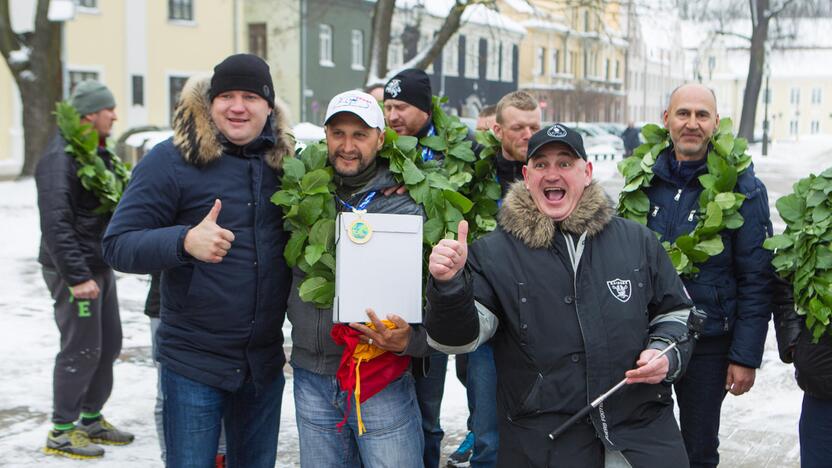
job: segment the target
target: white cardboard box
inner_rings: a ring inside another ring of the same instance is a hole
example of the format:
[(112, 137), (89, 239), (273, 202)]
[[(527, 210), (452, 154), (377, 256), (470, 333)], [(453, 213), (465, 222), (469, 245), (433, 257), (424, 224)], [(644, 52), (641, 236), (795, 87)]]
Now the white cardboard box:
[(341, 212), (336, 221), (336, 281), (333, 314), (333, 322), (367, 322), (366, 309), (372, 308), (380, 319), (385, 319), (388, 314), (396, 314), (409, 323), (422, 323), (422, 314), (423, 221), (421, 216), (367, 213), (360, 217), (371, 227), (372, 233), (366, 243), (358, 243), (349, 237), (348, 230), (360, 216), (351, 212)]

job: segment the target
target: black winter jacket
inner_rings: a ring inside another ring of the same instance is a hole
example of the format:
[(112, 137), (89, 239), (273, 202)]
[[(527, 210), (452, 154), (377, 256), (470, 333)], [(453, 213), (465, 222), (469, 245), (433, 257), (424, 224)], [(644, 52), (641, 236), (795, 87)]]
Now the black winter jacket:
[[(292, 274), (284, 262), (283, 251), (288, 238), (283, 229), (281, 209), (270, 202), (271, 195), (277, 190), (280, 165), (283, 156), (291, 152), (293, 146), (282, 125), (282, 112), (277, 108), (259, 137), (243, 148), (225, 142), (210, 119), (209, 79), (192, 79), (186, 84), (174, 121), (174, 138), (156, 146), (137, 166), (103, 241), (105, 257), (115, 269), (136, 273), (161, 272), (161, 323), (157, 335), (159, 361), (174, 372), (207, 385), (235, 392), (249, 375), (258, 388), (271, 383), (280, 372), (285, 361), (282, 329)], [(183, 243), (188, 230), (202, 221), (218, 198), (223, 202), (217, 224), (232, 231), (236, 237), (221, 263), (203, 263), (186, 254)]]
[[(557, 225), (538, 210), (521, 180), (513, 185), (501, 209), (498, 230), (471, 245), (464, 274), (445, 284), (429, 281), (426, 323), (430, 346), (449, 352), (467, 352), (489, 338), (488, 328), (497, 330), (491, 339), (498, 377), (498, 417), (501, 427), (500, 466), (516, 466), (502, 454), (520, 452), (514, 444), (523, 441), (503, 440), (503, 433), (535, 427), (541, 451), (551, 446), (546, 434), (619, 381), (646, 347), (662, 348), (687, 333), (686, 320), (692, 306), (673, 267), (654, 234), (644, 227), (614, 216), (609, 200), (597, 184), (590, 184), (572, 215)], [(626, 386), (590, 414), (596, 433), (611, 450), (641, 449), (650, 453), (646, 445), (657, 439), (679, 445), (682, 438), (672, 424), (651, 424), (659, 419), (672, 421), (672, 401), (669, 382), (652, 385), (638, 384)], [(678, 353), (670, 352), (671, 378), (678, 377), (688, 360), (690, 345), (681, 346)], [(560, 460), (563, 466), (579, 466), (576, 461)], [(670, 466), (663, 462), (652, 466)]]
[(832, 336), (827, 333), (819, 339), (817, 344), (812, 342), (812, 335), (805, 325), (805, 316), (798, 315), (795, 309), (791, 284), (778, 278), (773, 285), (775, 299), (773, 312), (779, 353), (782, 361), (786, 363), (794, 362), (796, 379), (799, 386), (806, 394), (819, 399), (832, 400)]
[[(93, 272), (109, 271), (109, 266), (103, 261), (101, 249), (101, 240), (110, 218), (110, 214), (97, 214), (93, 212), (100, 204), (94, 193), (85, 189), (77, 175), (79, 167), (74, 157), (65, 151), (66, 141), (58, 132), (48, 145), (45, 153), (37, 165), (35, 176), (37, 188), (41, 230), (42, 235), (38, 260), (44, 267), (57, 270), (63, 280), (72, 287), (93, 278)], [(109, 167), (110, 159), (108, 151), (101, 149), (98, 153)]]
[[(769, 286), (775, 274), (771, 264), (771, 252), (761, 246), (763, 241), (772, 234), (766, 187), (754, 176), (753, 165), (738, 176), (735, 191), (742, 193), (747, 197), (739, 211), (745, 221), (739, 229), (722, 231), (724, 251), (699, 265), (699, 273), (682, 279), (695, 305), (707, 314), (704, 336), (732, 335), (728, 357), (731, 362), (752, 368), (760, 367), (770, 315), (771, 291)], [(697, 223), (700, 214), (699, 197), (703, 189), (697, 177), (707, 171), (705, 164), (687, 181), (681, 179), (671, 166), (676, 161), (671, 147), (658, 156), (653, 169), (655, 175), (647, 192), (650, 203), (647, 226), (660, 235), (660, 240), (672, 242), (682, 235), (691, 232)]]

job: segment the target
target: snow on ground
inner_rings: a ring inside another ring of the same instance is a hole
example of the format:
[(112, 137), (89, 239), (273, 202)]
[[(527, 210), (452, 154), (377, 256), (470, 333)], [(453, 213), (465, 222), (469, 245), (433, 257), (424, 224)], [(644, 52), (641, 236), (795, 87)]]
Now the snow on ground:
[[(0, 247), (0, 278), (5, 278), (0, 286), (0, 354), (3, 358), (0, 364), (0, 448), (4, 466), (17, 467), (46, 466), (62, 467), (79, 466), (79, 462), (40, 453), (50, 426), (52, 368), (59, 337), (52, 315), (51, 303), (36, 258), (40, 238), (34, 181), (0, 182), (0, 212), (5, 240)], [(721, 436), (722, 467), (798, 466), (797, 423), (802, 395), (793, 380), (791, 367), (780, 363), (771, 332), (755, 388), (746, 396), (725, 398)], [(115, 366), (115, 382), (113, 394), (105, 409), (107, 418), (137, 435), (137, 441), (126, 447), (108, 447), (105, 459), (84, 463), (90, 466), (148, 467), (161, 465), (153, 419), (156, 373), (150, 358), (150, 340), (148, 320), (142, 313), (148, 282), (144, 276), (118, 275), (118, 282), (124, 337), (122, 354)], [(790, 192), (792, 183), (810, 172), (819, 172), (832, 165), (832, 137), (817, 137), (773, 144), (767, 158), (759, 157), (759, 145), (752, 146), (757, 174), (767, 184), (777, 233), (783, 226), (773, 207), (776, 198)], [(464, 388), (456, 381), (453, 359), (449, 364), (442, 415), (446, 436), (442, 452), (449, 455), (464, 436), (467, 410)], [(286, 366), (287, 384), (284, 394), (277, 466), (297, 466), (297, 437), (292, 400), (291, 369)], [(622, 184), (613, 161), (596, 161), (593, 175), (615, 197)]]

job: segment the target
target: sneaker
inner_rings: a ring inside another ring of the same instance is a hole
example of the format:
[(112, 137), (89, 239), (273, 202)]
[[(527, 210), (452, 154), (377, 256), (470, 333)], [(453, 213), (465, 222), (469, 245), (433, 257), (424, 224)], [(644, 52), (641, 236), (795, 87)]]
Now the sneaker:
[(57, 432), (59, 431), (50, 430), (48, 435), (46, 447), (43, 450), (46, 454), (59, 455), (74, 459), (88, 459), (99, 458), (104, 455), (104, 449), (97, 445), (91, 443), (88, 434), (76, 427), (70, 430)]
[(466, 437), (457, 449), (448, 458), (447, 463), (447, 467), (469, 467), (475, 439), (473, 432), (468, 432)]
[(82, 422), (78, 424), (78, 429), (86, 433), (92, 442), (110, 445), (125, 445), (131, 443), (134, 439), (134, 435), (116, 428), (102, 417), (94, 422), (86, 425)]

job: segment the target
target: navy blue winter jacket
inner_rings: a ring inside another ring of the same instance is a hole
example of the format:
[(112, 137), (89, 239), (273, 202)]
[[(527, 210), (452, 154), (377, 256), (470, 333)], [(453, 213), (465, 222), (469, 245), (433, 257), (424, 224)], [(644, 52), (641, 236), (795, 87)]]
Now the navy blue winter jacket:
[[(105, 259), (117, 270), (136, 273), (161, 272), (161, 324), (158, 330), (159, 361), (174, 372), (207, 385), (231, 391), (238, 389), (247, 377), (252, 378), (257, 388), (267, 385), (281, 372), (284, 361), (282, 327), (292, 275), (283, 258), (283, 252), (288, 236), (283, 230), (281, 209), (268, 201), (278, 186), (278, 172), (282, 156), (291, 151), (291, 142), (282, 128), (273, 122), (283, 121), (279, 115), (272, 117), (260, 136), (244, 147), (228, 144), (210, 121), (207, 81), (192, 81), (186, 85), (175, 117), (173, 138), (156, 146), (135, 168), (132, 180), (115, 212), (103, 241)], [(227, 256), (217, 264), (199, 262), (184, 251), (184, 238), (188, 230), (203, 221), (216, 199), (223, 204), (216, 224), (233, 232), (235, 237)]]
[[(699, 265), (700, 272), (682, 280), (696, 306), (707, 313), (705, 336), (733, 335), (728, 357), (731, 362), (753, 368), (760, 367), (771, 308), (771, 283), (774, 273), (771, 264), (771, 252), (761, 247), (765, 238), (772, 235), (772, 229), (766, 187), (754, 176), (753, 165), (738, 176), (736, 190), (747, 197), (739, 211), (744, 219), (743, 225), (735, 230), (724, 230), (722, 234), (724, 251)], [(679, 167), (670, 147), (658, 157), (653, 169), (655, 176), (647, 193), (651, 204), (648, 216), (648, 227), (659, 234), (662, 241), (673, 241), (681, 235), (691, 232), (697, 223), (700, 212), (699, 197), (703, 188), (697, 178), (708, 171), (704, 162), (696, 167)]]

